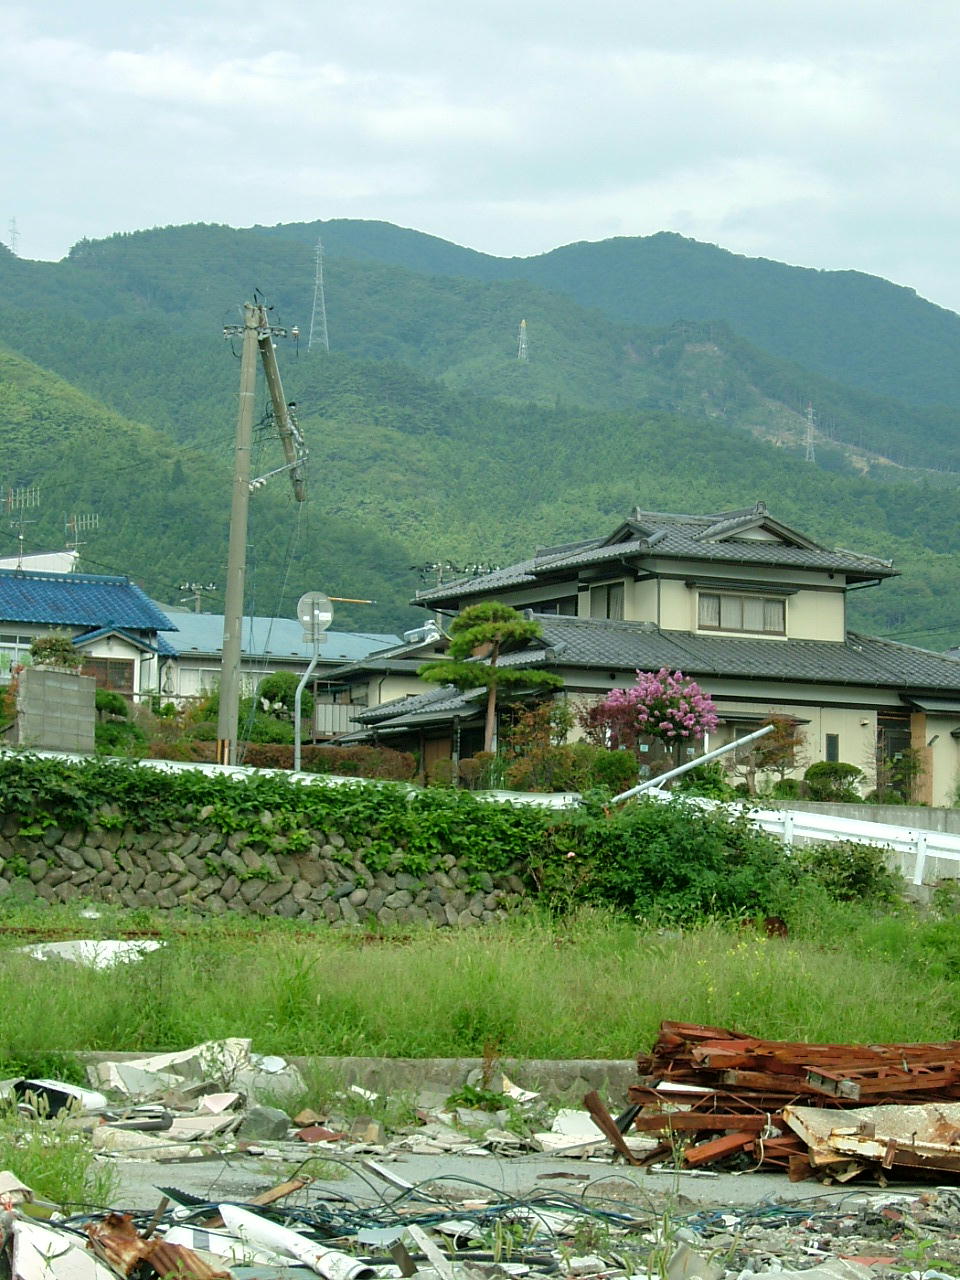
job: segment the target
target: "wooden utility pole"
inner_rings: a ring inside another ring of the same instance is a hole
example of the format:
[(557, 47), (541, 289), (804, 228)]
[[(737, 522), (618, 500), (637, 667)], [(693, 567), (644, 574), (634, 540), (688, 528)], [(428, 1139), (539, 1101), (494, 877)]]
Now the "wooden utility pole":
[(241, 650), (252, 443), (258, 346), (259, 308), (245, 302), (242, 335), (241, 371), (229, 540), (217, 740), (217, 762), (224, 764), (236, 764)]
[[(286, 471), (290, 477), (297, 502), (305, 501), (304, 466), (307, 456), (292, 404), (286, 402), (274, 351), (273, 336), (286, 336), (286, 329), (271, 326), (265, 306), (245, 302), (243, 326), (226, 326), (226, 337), (242, 336), (240, 387), (228, 556), (217, 738), (217, 762), (235, 765), (238, 733), (246, 555), (249, 499), (252, 489), (261, 487), (271, 475)], [(251, 458), (258, 352), (261, 358), (274, 411), (274, 417), (286, 460), (284, 465), (251, 480)]]

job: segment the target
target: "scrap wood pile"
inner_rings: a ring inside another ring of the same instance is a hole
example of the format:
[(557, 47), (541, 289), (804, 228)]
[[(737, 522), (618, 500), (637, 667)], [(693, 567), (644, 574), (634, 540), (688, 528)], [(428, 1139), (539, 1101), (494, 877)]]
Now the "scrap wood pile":
[(771, 1041), (716, 1027), (664, 1021), (651, 1053), (637, 1057), (641, 1082), (628, 1090), (632, 1108), (626, 1115), (636, 1130), (661, 1137), (660, 1145), (638, 1161), (645, 1164), (680, 1155), (686, 1168), (701, 1168), (734, 1158), (741, 1165), (785, 1169), (794, 1181), (814, 1175), (842, 1182), (868, 1171), (882, 1178), (895, 1168), (960, 1173), (960, 1043), (851, 1045)]

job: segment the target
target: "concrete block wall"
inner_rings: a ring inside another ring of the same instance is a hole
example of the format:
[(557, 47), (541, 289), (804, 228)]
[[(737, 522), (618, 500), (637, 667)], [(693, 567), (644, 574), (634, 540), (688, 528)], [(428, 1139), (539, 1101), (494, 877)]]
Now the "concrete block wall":
[(95, 711), (95, 679), (54, 667), (24, 667), (18, 678), (16, 741), (18, 745), (40, 749), (90, 754), (94, 751)]

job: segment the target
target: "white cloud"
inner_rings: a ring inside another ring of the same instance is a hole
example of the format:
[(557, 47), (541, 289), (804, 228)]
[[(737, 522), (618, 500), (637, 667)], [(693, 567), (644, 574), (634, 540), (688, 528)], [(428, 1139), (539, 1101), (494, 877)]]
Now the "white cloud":
[(118, 0), (46, 0), (42, 6), (9, 5), (5, 20), (5, 129), (0, 141), (7, 199), (0, 201), (0, 228), (16, 215), (27, 256), (59, 256), (79, 237), (152, 224), (200, 220), (247, 224), (340, 215), (391, 219), (502, 254), (536, 252), (573, 239), (676, 230), (744, 252), (827, 266), (849, 266), (892, 276), (960, 306), (960, 268), (952, 269), (960, 94), (952, 63), (960, 30), (960, 5), (944, 0), (909, 6), (865, 0), (678, 0), (666, 7), (639, 0), (595, 0), (588, 6), (558, 6), (555, 0), (486, 0), (470, 7), (441, 0), (377, 0), (264, 7), (237, 0), (168, 0), (163, 7)]

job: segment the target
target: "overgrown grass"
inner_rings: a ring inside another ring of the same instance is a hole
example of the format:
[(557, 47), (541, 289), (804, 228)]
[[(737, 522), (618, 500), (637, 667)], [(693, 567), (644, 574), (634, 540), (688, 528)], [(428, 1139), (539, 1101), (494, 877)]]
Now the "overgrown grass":
[(25, 938), (0, 932), (0, 982), (18, 997), (0, 1006), (0, 1057), (22, 1061), (39, 1052), (85, 1049), (142, 1050), (175, 1048), (230, 1035), (251, 1036), (257, 1050), (297, 1055), (480, 1056), (487, 1047), (508, 1056), (628, 1058), (650, 1045), (661, 1018), (716, 1023), (777, 1037), (838, 1041), (960, 1039), (960, 919), (928, 920), (908, 911), (879, 914), (810, 894), (797, 908), (789, 939), (768, 938), (748, 925), (709, 923), (684, 929), (639, 925), (592, 910), (559, 922), (535, 915), (472, 931), (420, 931), (401, 936), (363, 936), (278, 922), (232, 921), (208, 924), (106, 910), (96, 921), (59, 909), (3, 914), (0, 926), (60, 927), (74, 936), (112, 936), (129, 925), (157, 927), (168, 945), (136, 962), (103, 974), (58, 962), (38, 962), (16, 951)]
[(97, 1160), (86, 1135), (71, 1128), (68, 1116), (37, 1120), (21, 1116), (14, 1110), (0, 1116), (0, 1169), (12, 1170), (32, 1190), (38, 1199), (51, 1201), (74, 1212), (111, 1206), (118, 1186), (117, 1170)]

